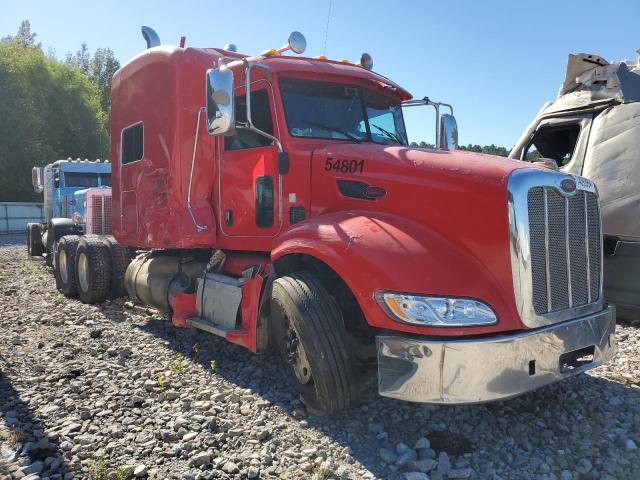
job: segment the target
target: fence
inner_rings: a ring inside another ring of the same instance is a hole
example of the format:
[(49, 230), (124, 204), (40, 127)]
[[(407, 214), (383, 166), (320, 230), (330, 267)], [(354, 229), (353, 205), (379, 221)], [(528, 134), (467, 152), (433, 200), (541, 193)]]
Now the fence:
[(21, 233), (25, 231), (27, 223), (44, 221), (43, 207), (43, 203), (17, 202), (0, 202), (0, 234), (7, 233)]

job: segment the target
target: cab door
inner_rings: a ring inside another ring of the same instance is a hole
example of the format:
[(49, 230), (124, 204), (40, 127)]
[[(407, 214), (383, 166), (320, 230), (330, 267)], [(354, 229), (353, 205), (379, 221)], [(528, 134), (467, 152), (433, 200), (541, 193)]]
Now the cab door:
[[(281, 226), (281, 215), (280, 180), (278, 170), (278, 148), (271, 140), (251, 130), (237, 128), (235, 135), (221, 138), (219, 145), (219, 210), (220, 230), (227, 236), (266, 237), (276, 236)], [(264, 79), (252, 83), (251, 98), (251, 114), (253, 125), (271, 135), (278, 136), (274, 114), (273, 93), (269, 82)], [(235, 104), (236, 119), (239, 124), (246, 122), (246, 99), (243, 88), (236, 89)]]

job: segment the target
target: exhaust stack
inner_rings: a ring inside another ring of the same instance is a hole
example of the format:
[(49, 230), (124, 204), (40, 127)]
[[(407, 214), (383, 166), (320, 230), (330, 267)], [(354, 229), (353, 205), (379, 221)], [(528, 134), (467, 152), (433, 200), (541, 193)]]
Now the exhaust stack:
[(147, 44), (147, 49), (161, 45), (159, 37), (155, 31), (151, 27), (145, 26), (141, 26), (141, 33)]

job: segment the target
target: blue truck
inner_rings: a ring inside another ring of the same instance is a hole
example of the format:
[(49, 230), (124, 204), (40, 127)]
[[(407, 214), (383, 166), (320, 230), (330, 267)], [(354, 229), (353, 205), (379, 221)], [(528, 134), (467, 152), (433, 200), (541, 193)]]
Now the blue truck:
[(44, 256), (47, 264), (55, 269), (54, 260), (57, 241), (64, 235), (83, 235), (89, 233), (111, 235), (111, 164), (107, 161), (92, 161), (69, 158), (65, 160), (58, 160), (43, 167), (32, 167), (32, 181), (35, 192), (44, 194), (44, 224), (31, 223), (27, 224), (27, 248), (29, 256)]

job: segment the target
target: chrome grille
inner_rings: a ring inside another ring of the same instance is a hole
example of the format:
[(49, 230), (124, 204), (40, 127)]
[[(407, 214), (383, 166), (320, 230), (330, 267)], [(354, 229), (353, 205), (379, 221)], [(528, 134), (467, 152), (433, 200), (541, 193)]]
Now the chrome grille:
[(530, 188), (527, 195), (527, 203), (529, 219), (529, 242), (533, 296), (532, 301), (535, 313), (539, 315), (589, 304), (599, 299), (600, 284), (600, 218), (597, 195), (581, 190), (570, 196), (563, 195), (553, 186)]
[(91, 197), (91, 209), (92, 231), (88, 233), (103, 235), (110, 235), (112, 232), (112, 199), (110, 195), (96, 195)]

